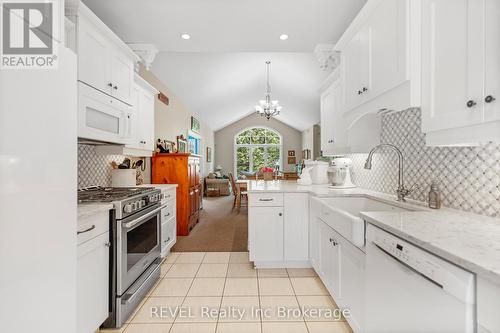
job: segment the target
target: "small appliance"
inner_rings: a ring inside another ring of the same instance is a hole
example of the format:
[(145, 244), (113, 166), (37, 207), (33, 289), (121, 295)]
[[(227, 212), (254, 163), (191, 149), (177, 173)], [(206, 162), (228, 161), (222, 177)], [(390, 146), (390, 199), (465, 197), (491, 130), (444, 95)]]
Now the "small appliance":
[(305, 167), (311, 169), (310, 174), (312, 182), (312, 184), (316, 185), (320, 185), (329, 184), (329, 182), (327, 172), (329, 167), (329, 163), (324, 161), (305, 161)]
[(352, 160), (348, 158), (335, 158), (331, 163), (330, 167), (329, 167), (327, 172), (330, 185), (330, 188), (339, 189), (345, 189), (354, 188), (357, 186), (352, 183), (350, 171), (350, 167), (352, 166)]

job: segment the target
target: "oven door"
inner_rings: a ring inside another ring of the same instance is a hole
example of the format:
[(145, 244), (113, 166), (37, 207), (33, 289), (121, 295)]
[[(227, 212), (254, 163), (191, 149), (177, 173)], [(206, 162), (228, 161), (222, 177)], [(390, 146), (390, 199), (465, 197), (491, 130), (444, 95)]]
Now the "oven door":
[(118, 226), (117, 253), (117, 294), (122, 295), (160, 255), (160, 248), (161, 208), (158, 204), (139, 213), (117, 222)]

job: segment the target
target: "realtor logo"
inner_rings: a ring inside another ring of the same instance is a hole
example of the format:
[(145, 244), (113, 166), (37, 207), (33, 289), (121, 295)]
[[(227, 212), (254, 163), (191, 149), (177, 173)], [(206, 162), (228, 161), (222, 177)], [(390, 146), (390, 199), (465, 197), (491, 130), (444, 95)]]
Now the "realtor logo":
[(54, 1), (32, 0), (32, 2), (21, 2), (13, 0), (0, 1), (2, 13), (2, 37), (1, 68), (5, 69), (9, 68), (20, 69), (47, 68), (57, 68), (57, 57), (55, 53), (57, 42), (54, 38), (56, 30), (58, 31), (58, 26), (55, 21), (58, 13), (56, 10), (57, 5)]

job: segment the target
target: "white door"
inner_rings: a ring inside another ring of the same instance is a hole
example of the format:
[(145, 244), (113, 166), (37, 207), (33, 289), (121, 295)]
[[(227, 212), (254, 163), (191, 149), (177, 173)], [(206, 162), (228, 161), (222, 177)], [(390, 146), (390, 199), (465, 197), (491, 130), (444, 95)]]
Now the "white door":
[(361, 73), (360, 75), (361, 68), (359, 64), (361, 60), (360, 49), (360, 35), (358, 32), (347, 45), (342, 54), (343, 70), (344, 94), (344, 101), (347, 111), (359, 105), (361, 98), (361, 84), (360, 79)]
[(336, 237), (332, 228), (323, 222), (320, 222), (320, 274), (325, 285), (336, 300), (340, 300), (341, 297), (340, 290), (341, 283), (340, 278), (340, 248)]
[(132, 96), (133, 95), (134, 79), (134, 65), (132, 61), (117, 51), (112, 50), (110, 53), (111, 81), (112, 83), (112, 93), (114, 97), (130, 105), (134, 104)]
[(483, 75), (484, 54), (483, 14), (482, 1), (476, 0), (424, 0), (422, 4), (422, 125), (424, 132), (455, 128), (481, 123), (483, 119)]
[(147, 91), (143, 90), (141, 97), (141, 128), (143, 144), (143, 147), (148, 150), (154, 150), (154, 131), (155, 133), (154, 124), (154, 116), (155, 108), (154, 110), (155, 96)]
[(107, 245), (109, 241), (109, 231), (78, 246), (77, 273), (77, 333), (83, 333), (94, 332), (108, 316), (109, 280), (109, 248)]
[(500, 19), (500, 1), (496, 0), (486, 0), (485, 5), (485, 35), (485, 89), (485, 121), (495, 121), (500, 120)]
[(407, 52), (406, 46), (407, 32), (407, 0), (383, 0), (378, 6), (372, 15), (370, 20), (371, 30), (371, 61), (372, 81), (373, 85), (372, 90), (373, 95), (379, 95), (391, 89), (404, 82), (407, 78), (406, 68)]
[(250, 261), (283, 261), (284, 257), (284, 251), (283, 226), (284, 220), (282, 207), (250, 207), (248, 212), (249, 216), (249, 237)]
[(80, 17), (80, 21), (78, 27), (78, 80), (83, 82), (105, 93), (110, 94), (112, 90), (111, 75), (109, 64), (108, 46), (110, 42), (94, 29), (90, 24)]
[(335, 90), (333, 84), (332, 87), (328, 88), (321, 96), (320, 116), (321, 120), (321, 149), (324, 156), (327, 156), (333, 154), (335, 145), (335, 133), (334, 129), (335, 117)]
[(308, 261), (308, 223), (307, 223), (309, 216), (309, 195), (304, 193), (284, 193), (284, 257), (286, 261)]

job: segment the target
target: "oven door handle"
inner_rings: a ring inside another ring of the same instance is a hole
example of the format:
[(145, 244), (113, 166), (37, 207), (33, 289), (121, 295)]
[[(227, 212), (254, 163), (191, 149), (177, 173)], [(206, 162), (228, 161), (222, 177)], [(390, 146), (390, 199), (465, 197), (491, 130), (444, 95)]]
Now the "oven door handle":
[(125, 229), (131, 229), (138, 225), (143, 221), (151, 217), (160, 213), (161, 209), (161, 207), (159, 207), (137, 219), (127, 223), (124, 223), (123, 225)]
[(125, 305), (131, 303), (144, 288), (150, 281), (153, 277), (154, 273), (160, 269), (161, 269), (161, 265), (160, 264), (161, 260), (159, 258), (154, 261), (159, 265), (151, 272), (151, 273), (145, 281), (138, 287), (136, 291), (131, 294), (125, 294), (122, 299), (121, 303)]

